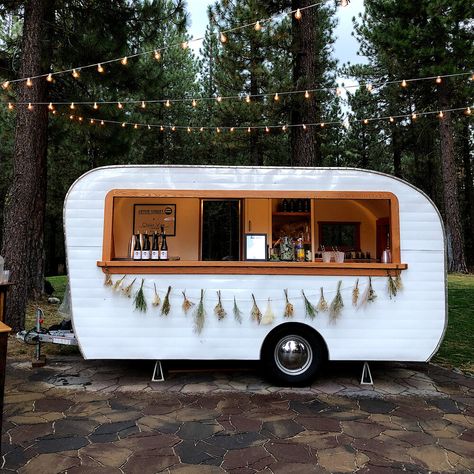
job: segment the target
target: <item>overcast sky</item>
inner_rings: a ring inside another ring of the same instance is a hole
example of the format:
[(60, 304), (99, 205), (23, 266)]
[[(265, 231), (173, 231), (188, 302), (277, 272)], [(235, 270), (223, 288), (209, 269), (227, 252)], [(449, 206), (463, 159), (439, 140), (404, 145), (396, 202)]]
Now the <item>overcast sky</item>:
[[(353, 30), (352, 23), (352, 17), (357, 16), (359, 12), (363, 12), (363, 0), (351, 0), (350, 4), (346, 7), (342, 7), (338, 8), (338, 25), (335, 31), (336, 41), (334, 47), (334, 55), (340, 65), (349, 61), (352, 63), (361, 62), (361, 58), (356, 55), (358, 48), (358, 44), (355, 38), (350, 34)], [(207, 18), (206, 11), (208, 5), (215, 2), (207, 0), (188, 0), (188, 10), (190, 14), (190, 20), (189, 31), (193, 37), (203, 37), (207, 23)], [(191, 43), (195, 51), (198, 52), (200, 45), (199, 43)]]

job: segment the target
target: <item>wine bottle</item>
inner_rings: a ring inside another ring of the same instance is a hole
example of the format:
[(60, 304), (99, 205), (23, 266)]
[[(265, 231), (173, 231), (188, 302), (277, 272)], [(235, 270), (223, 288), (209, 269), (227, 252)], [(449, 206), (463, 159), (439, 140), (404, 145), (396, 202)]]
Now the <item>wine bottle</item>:
[(152, 246), (151, 259), (154, 260), (159, 260), (160, 256), (159, 251), (159, 244), (158, 233), (155, 231), (153, 235)]
[(135, 244), (133, 254), (133, 259), (136, 260), (141, 260), (142, 258), (142, 253), (140, 241), (140, 234), (138, 233), (135, 238)]
[(162, 239), (160, 253), (160, 260), (168, 260), (168, 248), (166, 239), (166, 235), (164, 230), (164, 226), (161, 226), (161, 231)]
[(145, 233), (143, 236), (142, 258), (142, 260), (149, 260), (150, 258), (150, 243), (149, 238), (146, 232)]

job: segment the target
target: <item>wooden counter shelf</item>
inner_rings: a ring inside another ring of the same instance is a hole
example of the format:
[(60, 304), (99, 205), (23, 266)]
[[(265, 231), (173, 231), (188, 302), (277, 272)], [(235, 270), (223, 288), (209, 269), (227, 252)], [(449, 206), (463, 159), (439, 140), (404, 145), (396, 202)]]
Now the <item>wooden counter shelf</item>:
[(399, 270), (406, 270), (409, 266), (404, 263), (390, 263), (392, 264), (349, 262), (341, 263), (264, 261), (260, 262), (248, 261), (135, 261), (113, 260), (111, 261), (98, 261), (97, 266), (101, 267), (104, 273), (117, 274), (266, 274), (303, 275), (329, 275), (342, 276), (346, 275), (365, 276), (386, 276), (388, 271), (393, 276)]

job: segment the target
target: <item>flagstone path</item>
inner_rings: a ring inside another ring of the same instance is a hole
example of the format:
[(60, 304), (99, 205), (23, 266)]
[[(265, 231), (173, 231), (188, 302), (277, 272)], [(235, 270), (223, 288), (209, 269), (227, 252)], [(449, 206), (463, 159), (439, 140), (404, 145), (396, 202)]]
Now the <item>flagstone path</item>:
[(52, 359), (45, 368), (32, 369), (29, 362), (10, 361), (8, 365), (0, 467), (0, 471), (38, 474), (49, 473), (130, 473), (145, 474), (159, 472), (186, 474), (229, 473), (242, 474), (258, 472), (291, 474), (352, 472), (385, 474), (402, 472), (425, 473), (443, 472), (474, 473), (474, 379), (428, 364), (409, 365), (397, 364), (371, 366), (375, 387), (359, 385), (360, 364), (334, 365), (309, 388), (281, 388), (268, 385), (250, 365), (241, 370), (215, 370), (207, 362), (208, 372), (182, 372), (171, 374), (164, 383), (150, 383), (152, 364), (140, 362), (87, 361), (74, 357)]

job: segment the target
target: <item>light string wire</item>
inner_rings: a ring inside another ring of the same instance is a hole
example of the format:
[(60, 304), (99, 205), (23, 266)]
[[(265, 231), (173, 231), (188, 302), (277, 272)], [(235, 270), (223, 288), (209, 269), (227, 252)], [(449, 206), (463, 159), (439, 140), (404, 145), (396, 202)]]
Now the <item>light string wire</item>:
[[(465, 114), (471, 116), (474, 105), (471, 105), (462, 107), (419, 112), (413, 112), (405, 114), (391, 115), (380, 117), (373, 117), (361, 119), (348, 119), (335, 121), (308, 123), (271, 125), (247, 125), (225, 126), (174, 125), (172, 124), (155, 124), (121, 121), (91, 117), (84, 117), (72, 114), (68, 116), (70, 120), (76, 120), (82, 123), (88, 123), (91, 125), (103, 125), (108, 124), (119, 125), (123, 128), (130, 126), (134, 128), (142, 128), (166, 130), (184, 130), (188, 132), (206, 131), (211, 130), (217, 132), (247, 130), (260, 130), (285, 129), (300, 127), (304, 128), (311, 127), (323, 127), (333, 125), (340, 125), (345, 126), (352, 123), (360, 123), (367, 124), (371, 122), (382, 121), (387, 121), (392, 122), (398, 119), (406, 119), (411, 118), (413, 121), (422, 116), (437, 115), (440, 119), (444, 118), (444, 113), (464, 111)], [(58, 114), (64, 117), (68, 114)]]
[(405, 84), (423, 81), (435, 81), (439, 84), (442, 79), (464, 76), (471, 76), (470, 81), (474, 83), (474, 73), (469, 71), (431, 76), (427, 76), (378, 82), (371, 83), (367, 82), (351, 85), (339, 85), (327, 87), (286, 91), (276, 91), (269, 93), (228, 95), (229, 96), (186, 97), (175, 99), (168, 98), (160, 99), (128, 99), (108, 100), (66, 101), (35, 102), (21, 101), (10, 101), (4, 100), (0, 102), (5, 105), (9, 104), (16, 105), (52, 105), (61, 106), (65, 105), (69, 106), (86, 105), (91, 105), (96, 107), (104, 105), (141, 105), (143, 109), (143, 104), (169, 104), (190, 102), (197, 106), (197, 102), (214, 101), (240, 100), (262, 98), (282, 97), (301, 94), (307, 95), (317, 92), (330, 92), (340, 93), (344, 90), (356, 89), (362, 87), (368, 88), (372, 91), (388, 85), (399, 84)]
[[(172, 43), (166, 46), (143, 51), (120, 57), (66, 69), (59, 71), (53, 71), (37, 75), (4, 81), (2, 86), (5, 90), (11, 84), (22, 82), (28, 82), (37, 79), (46, 78), (69, 73), (75, 73), (87, 69), (96, 68), (103, 65), (125, 61), (124, 65), (126, 65), (128, 60), (137, 57), (159, 53), (178, 46), (186, 50), (190, 43), (199, 42), (204, 40), (205, 36), (195, 37), (180, 42)], [(253, 22), (224, 30), (220, 30), (218, 34), (229, 34), (247, 28), (269, 22), (276, 18), (286, 15), (294, 15), (299, 9), (299, 12), (320, 6), (329, 2), (329, 0), (325, 0), (297, 9), (292, 10), (285, 12), (283, 11), (266, 18), (257, 20)]]

